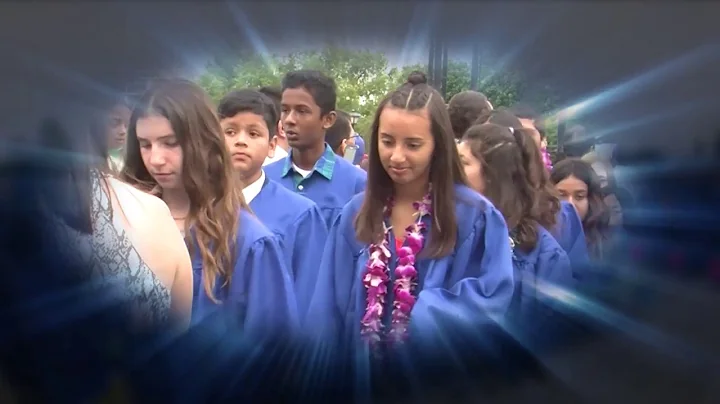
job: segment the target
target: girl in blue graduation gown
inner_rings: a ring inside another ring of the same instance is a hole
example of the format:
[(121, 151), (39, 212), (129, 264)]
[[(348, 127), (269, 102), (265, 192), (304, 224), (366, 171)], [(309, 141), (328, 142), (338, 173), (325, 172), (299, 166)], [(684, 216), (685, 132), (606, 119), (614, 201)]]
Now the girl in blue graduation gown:
[[(552, 227), (547, 228), (567, 254), (573, 267), (575, 277), (579, 278), (583, 270), (587, 267), (589, 260), (581, 221), (572, 205), (564, 201), (558, 204), (555, 192), (547, 192), (543, 188), (537, 197), (548, 202), (547, 209), (556, 215), (556, 219)], [(522, 122), (508, 110), (502, 108), (492, 111), (486, 122), (525, 132), (526, 135), (533, 136), (532, 132), (526, 132)], [(531, 131), (537, 133), (537, 129)]]
[(382, 350), (389, 345), (395, 347), (406, 341), (440, 341), (451, 326), (463, 331), (484, 324), (493, 323), (503, 316), (511, 301), (513, 285), (512, 254), (507, 227), (501, 213), (486, 199), (466, 186), (446, 108), (440, 93), (427, 85), (423, 73), (413, 73), (405, 84), (387, 96), (380, 104), (373, 123), (369, 152), (368, 182), (366, 191), (354, 197), (343, 209), (331, 228), (313, 297), (303, 328), (322, 342), (325, 350), (330, 346), (342, 349), (368, 348)]
[(536, 343), (555, 333), (546, 327), (553, 314), (552, 308), (555, 304), (549, 296), (551, 290), (548, 286), (561, 288), (566, 290), (575, 286), (569, 257), (547, 229), (555, 225), (556, 217), (541, 193), (544, 187), (549, 187), (548, 175), (542, 164), (540, 151), (524, 129), (514, 129), (488, 123), (471, 127), (465, 134), (458, 148), (469, 184), (477, 191), (488, 197), (502, 213), (510, 229), (515, 283), (515, 292), (508, 323), (510, 332), (523, 342), (539, 348)]
[(269, 337), (276, 332), (289, 330), (298, 324), (298, 315), (291, 277), (275, 236), (249, 213), (235, 178), (219, 122), (209, 99), (197, 85), (183, 80), (165, 80), (154, 84), (144, 95), (132, 113), (128, 134), (127, 156), (121, 177), (126, 181), (143, 189), (157, 193), (167, 204), (190, 248), (195, 278), (193, 317), (194, 323), (212, 314), (221, 330), (234, 330), (258, 337)]
[(579, 225), (583, 230), (587, 241), (582, 245), (594, 260), (603, 259), (605, 247), (608, 241), (610, 233), (610, 213), (604, 202), (599, 178), (590, 165), (581, 159), (566, 159), (557, 164), (551, 175), (552, 182), (566, 204), (576, 213)]
[(556, 223), (551, 232), (552, 235), (567, 254), (573, 267), (573, 273), (576, 279), (582, 279), (582, 274), (590, 263), (590, 256), (588, 250), (586, 237), (582, 221), (575, 208), (572, 204), (562, 199), (556, 214)]

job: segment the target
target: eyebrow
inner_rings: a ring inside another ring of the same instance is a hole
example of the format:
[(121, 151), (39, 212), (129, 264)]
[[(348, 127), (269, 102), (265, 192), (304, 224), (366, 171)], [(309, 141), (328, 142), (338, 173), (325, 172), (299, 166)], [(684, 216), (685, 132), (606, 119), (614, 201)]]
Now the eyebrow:
[[(410, 136), (412, 137), (408, 137), (404, 140), (412, 140), (423, 141), (425, 140), (421, 137), (417, 136)], [(394, 139), (394, 135), (384, 132), (380, 132), (380, 136), (393, 137)]]
[[(158, 138), (157, 140), (167, 140), (171, 139), (176, 138), (176, 135), (172, 134), (168, 134)], [(142, 140), (146, 141), (148, 140), (139, 136), (137, 137), (139, 141)]]
[(303, 103), (291, 104), (282, 103), (281, 106), (281, 107), (286, 108), (291, 108), (295, 107), (296, 108), (301, 108), (299, 107), (311, 109), (313, 108), (308, 104)]

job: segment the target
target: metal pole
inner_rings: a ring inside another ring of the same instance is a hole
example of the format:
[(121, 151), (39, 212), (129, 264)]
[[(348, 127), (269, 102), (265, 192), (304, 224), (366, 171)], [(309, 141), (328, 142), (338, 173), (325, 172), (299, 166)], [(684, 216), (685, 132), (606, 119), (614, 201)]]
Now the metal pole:
[(448, 49), (447, 42), (443, 41), (442, 44), (442, 56), (441, 54), (442, 59), (441, 82), (441, 94), (445, 100), (447, 96), (447, 85), (448, 63)]
[(476, 91), (478, 90), (478, 86), (480, 69), (479, 60), (480, 60), (479, 53), (480, 49), (479, 48), (479, 44), (473, 44), (472, 57), (470, 88), (471, 90)]
[(559, 116), (558, 119), (557, 142), (557, 150), (558, 154), (564, 154), (564, 146), (566, 142), (566, 129), (567, 123), (565, 119), (561, 116)]
[(441, 83), (442, 58), (442, 43), (440, 38), (436, 38), (434, 52), (434, 61), (433, 78), (433, 82), (430, 84), (437, 89)]
[(430, 41), (429, 53), (429, 57), (427, 73), (428, 80), (430, 85), (434, 84), (433, 83), (433, 76), (435, 63), (435, 46), (436, 40), (432, 35)]

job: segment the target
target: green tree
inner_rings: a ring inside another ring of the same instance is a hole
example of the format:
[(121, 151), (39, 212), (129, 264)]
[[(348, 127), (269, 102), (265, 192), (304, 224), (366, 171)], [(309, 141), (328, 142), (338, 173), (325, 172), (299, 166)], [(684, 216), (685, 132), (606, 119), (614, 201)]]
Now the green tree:
[[(355, 112), (362, 115), (355, 126), (356, 130), (368, 140), (370, 127), (377, 105), (386, 94), (405, 82), (410, 72), (416, 69), (427, 73), (427, 66), (422, 64), (390, 68), (384, 54), (367, 50), (353, 50), (330, 44), (321, 50), (292, 53), (282, 58), (276, 55), (262, 56), (255, 53), (242, 55), (235, 60), (213, 61), (197, 81), (215, 101), (234, 88), (258, 88), (262, 86), (279, 86), (283, 73), (299, 69), (316, 69), (326, 73), (335, 79), (338, 91), (337, 108), (349, 112)], [(484, 64), (480, 69), (479, 90), (486, 94), (495, 107), (510, 106), (522, 100), (537, 106), (543, 113), (551, 111), (556, 105), (550, 88), (530, 85), (519, 72), (505, 69), (500, 70)], [(466, 61), (449, 60), (446, 99), (470, 88), (470, 65)], [(549, 144), (556, 144), (556, 124), (548, 121)]]
[(223, 67), (217, 60), (211, 63), (204, 74), (197, 81), (216, 102), (225, 94), (233, 89), (242, 88), (257, 88), (263, 86), (279, 86), (283, 74), (288, 71), (300, 69), (315, 69), (325, 72), (335, 79), (338, 91), (337, 108), (349, 112), (356, 112), (362, 115), (355, 128), (360, 134), (365, 134), (370, 125), (375, 108), (380, 99), (392, 89), (394, 84), (393, 76), (388, 73), (388, 61), (382, 53), (365, 50), (357, 51), (330, 45), (319, 51), (297, 52), (284, 57), (272, 56), (262, 57), (257, 54), (244, 55), (236, 60), (231, 68)]

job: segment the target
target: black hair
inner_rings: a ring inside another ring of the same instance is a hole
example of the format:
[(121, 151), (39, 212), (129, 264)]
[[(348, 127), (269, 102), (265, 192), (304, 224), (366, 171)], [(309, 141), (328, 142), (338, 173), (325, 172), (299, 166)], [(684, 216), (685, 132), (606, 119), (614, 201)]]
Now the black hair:
[(350, 124), (350, 115), (346, 112), (338, 110), (336, 113), (336, 119), (334, 124), (326, 131), (325, 138), (326, 143), (330, 146), (333, 151), (337, 152), (342, 142), (350, 137), (353, 133)]
[(460, 139), (468, 129), (471, 126), (482, 116), (492, 110), (486, 96), (480, 92), (472, 91), (463, 91), (453, 96), (448, 103), (448, 111), (453, 129), (456, 139)]
[(546, 135), (544, 122), (541, 115), (528, 105), (524, 104), (516, 104), (508, 110), (518, 118), (523, 119), (532, 120), (534, 125), (535, 129), (539, 132), (541, 139), (545, 139)]
[(588, 191), (588, 211), (586, 216), (582, 222), (590, 254), (595, 257), (601, 257), (604, 242), (608, 237), (608, 232), (610, 220), (610, 213), (603, 199), (605, 196), (600, 183), (600, 179), (589, 163), (577, 158), (568, 158), (557, 163), (554, 167), (550, 177), (553, 184), (557, 185), (560, 182), (572, 176), (586, 184)]
[(278, 112), (271, 98), (258, 91), (247, 89), (243, 89), (233, 91), (224, 96), (219, 103), (217, 109), (218, 115), (220, 119), (229, 118), (244, 112), (249, 112), (263, 117), (269, 132), (269, 138), (272, 139), (277, 133)]
[(282, 81), (282, 90), (302, 88), (308, 91), (311, 95), (316, 104), (320, 107), (321, 116), (324, 116), (336, 109), (337, 90), (335, 81), (324, 73), (316, 70), (299, 70), (286, 73)]
[(275, 105), (278, 117), (280, 115), (282, 110), (281, 105), (282, 91), (279, 87), (275, 87), (263, 86), (258, 91), (271, 99)]
[(509, 128), (518, 129), (523, 129), (523, 126), (520, 120), (511, 112), (506, 108), (498, 108), (500, 109), (493, 110), (486, 122)]

